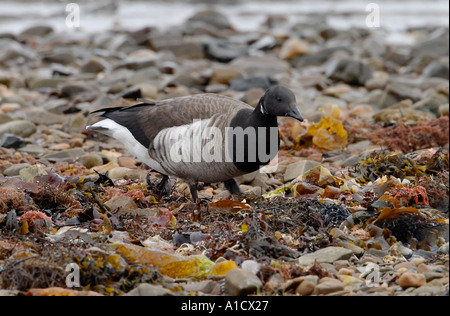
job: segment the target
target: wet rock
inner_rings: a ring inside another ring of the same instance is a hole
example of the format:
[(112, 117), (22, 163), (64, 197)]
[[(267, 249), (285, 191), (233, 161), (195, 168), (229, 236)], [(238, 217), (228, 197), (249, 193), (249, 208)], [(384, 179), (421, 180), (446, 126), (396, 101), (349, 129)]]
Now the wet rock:
[(26, 116), (27, 120), (36, 124), (50, 125), (55, 124), (62, 124), (66, 121), (66, 117), (52, 113), (46, 110), (39, 107), (34, 107), (26, 110)]
[(74, 149), (69, 149), (64, 151), (52, 152), (50, 152), (44, 155), (44, 159), (45, 158), (52, 161), (71, 161), (76, 160), (80, 157), (85, 155), (85, 151), (83, 149), (79, 148), (72, 148)]
[(0, 125), (0, 137), (3, 137), (4, 134), (12, 134), (21, 137), (27, 137), (35, 133), (36, 131), (36, 126), (34, 123), (24, 120), (14, 120), (16, 121), (11, 121)]
[(3, 103), (0, 107), (0, 114), (1, 112), (5, 113), (12, 112), (20, 109), (21, 107), (21, 105), (17, 103)]
[(284, 174), (284, 182), (286, 182), (294, 179), (321, 164), (317, 162), (310, 160), (302, 160), (295, 163), (291, 164), (288, 165)]
[(103, 160), (99, 155), (92, 153), (91, 154), (87, 154), (82, 156), (78, 159), (78, 162), (82, 164), (87, 168), (89, 169), (94, 167), (99, 166), (103, 164)]
[(29, 167), (22, 168), (19, 172), (20, 179), (26, 182), (33, 182), (34, 178), (37, 176), (41, 176), (46, 175), (48, 174), (40, 164), (36, 164)]
[(231, 80), (230, 83), (230, 89), (236, 91), (246, 91), (251, 89), (258, 88), (265, 90), (278, 83), (277, 81), (270, 77), (250, 77), (248, 78), (236, 78)]
[(24, 144), (24, 139), (18, 136), (12, 134), (6, 133), (1, 137), (0, 142), (0, 147), (9, 148), (19, 148), (23, 146)]
[(428, 77), (437, 77), (447, 79), (449, 79), (449, 66), (442, 63), (438, 61), (432, 61), (423, 71), (423, 76)]
[(137, 287), (126, 294), (123, 295), (125, 296), (174, 296), (174, 294), (169, 290), (161, 286), (145, 283), (138, 285)]
[(324, 295), (336, 292), (341, 291), (345, 288), (345, 284), (342, 282), (336, 279), (327, 278), (323, 278), (315, 288), (315, 292), (320, 295), (320, 294), (324, 294)]
[(313, 282), (309, 280), (304, 280), (304, 281), (300, 283), (300, 285), (296, 288), (295, 293), (300, 295), (303, 296), (308, 296), (314, 293), (316, 287), (316, 283)]
[(273, 274), (264, 285), (265, 291), (270, 292), (275, 290), (279, 288), (281, 284), (285, 281), (283, 276), (281, 274), (277, 273)]
[(223, 40), (208, 40), (203, 44), (206, 57), (220, 62), (227, 63), (234, 59), (246, 55), (247, 53), (246, 47), (239, 45)]
[(349, 84), (360, 85), (364, 85), (366, 81), (372, 77), (372, 69), (368, 66), (364, 64), (359, 61), (352, 59), (336, 59), (328, 64), (326, 71), (326, 75), (331, 79), (344, 82)]
[(81, 93), (85, 92), (89, 90), (84, 84), (70, 83), (69, 83), (60, 87), (60, 96), (63, 98), (71, 98)]
[(199, 22), (204, 23), (213, 27), (219, 30), (224, 29), (231, 29), (231, 25), (226, 16), (216, 11), (212, 10), (203, 10), (205, 11), (201, 11), (197, 12), (186, 21), (190, 23), (197, 22)]
[(22, 58), (27, 61), (39, 60), (38, 54), (32, 49), (29, 46), (23, 45), (13, 40), (9, 39), (0, 39), (0, 63), (2, 63), (20, 58)]
[(447, 103), (448, 104), (443, 104), (439, 106), (438, 111), (439, 115), (442, 116), (449, 116), (449, 104)]
[(378, 122), (398, 122), (399, 120), (414, 121), (419, 121), (430, 116), (431, 115), (423, 111), (416, 110), (411, 108), (411, 104), (410, 100), (405, 100), (405, 101), (384, 109), (378, 112), (373, 115), (373, 119)]
[(339, 260), (344, 260), (349, 259), (353, 252), (349, 249), (338, 247), (333, 247), (329, 246), (331, 247), (324, 248), (308, 254), (304, 255), (297, 260), (300, 265), (310, 265), (317, 261), (319, 263), (332, 263)]
[(137, 167), (136, 166), (136, 162), (133, 158), (127, 157), (120, 157), (118, 158), (117, 159), (117, 163), (118, 163), (120, 167), (133, 168)]
[(3, 171), (3, 174), (6, 176), (18, 176), (20, 172), (22, 169), (30, 167), (31, 165), (27, 163), (18, 163), (20, 164), (15, 164), (9, 167)]
[(230, 80), (242, 76), (242, 74), (239, 70), (230, 68), (228, 67), (214, 67), (210, 79), (209, 84), (229, 84)]
[(449, 56), (449, 38), (448, 29), (442, 28), (438, 29), (430, 34), (423, 40), (414, 45), (411, 51), (411, 57), (415, 58), (419, 58), (430, 57), (434, 59), (443, 56)]
[(56, 89), (59, 85), (65, 83), (66, 79), (62, 77), (56, 78), (57, 77), (51, 78), (32, 77), (27, 79), (27, 86), (28, 86), (30, 90), (52, 89)]
[(425, 97), (419, 101), (413, 104), (412, 107), (413, 109), (421, 111), (430, 113), (433, 116), (438, 116), (439, 114), (439, 107), (443, 104), (447, 103), (448, 102), (448, 98), (443, 96), (443, 95), (432, 92)]
[(26, 29), (19, 34), (19, 38), (36, 37), (43, 37), (53, 32), (53, 28), (47, 25), (35, 25), (37, 26), (32, 26)]
[(230, 63), (230, 67), (239, 71), (243, 74), (244, 77), (255, 77), (259, 76), (266, 77), (272, 77), (279, 74), (286, 74), (290, 72), (290, 67), (288, 63), (277, 58), (269, 56), (254, 56), (248, 57), (246, 56), (237, 58)]
[(251, 272), (237, 268), (230, 271), (225, 275), (225, 293), (232, 296), (242, 296), (254, 293), (261, 289), (263, 285), (260, 279), (256, 275)]
[(104, 203), (113, 213), (118, 215), (123, 214), (133, 214), (133, 210), (134, 211), (138, 208), (136, 204), (132, 198), (131, 197), (123, 196), (115, 196), (108, 201)]
[(416, 90), (404, 84), (398, 83), (391, 83), (386, 86), (386, 88), (383, 96), (380, 100), (379, 105), (382, 109), (404, 100), (411, 100), (414, 102), (419, 100), (421, 96)]
[(417, 288), (422, 286), (426, 284), (426, 279), (424, 275), (419, 273), (410, 273), (406, 272), (401, 275), (397, 281), (398, 285), (405, 289), (408, 288), (413, 287)]
[(310, 49), (309, 43), (303, 40), (296, 38), (291, 38), (286, 41), (283, 44), (280, 51), (279, 56), (281, 59), (285, 60), (289, 60), (297, 56), (303, 55), (309, 53)]
[(13, 119), (9, 115), (2, 113), (0, 113), (0, 126), (5, 123), (13, 121)]
[(210, 280), (206, 280), (204, 281), (194, 282), (190, 282), (183, 286), (184, 290), (188, 292), (199, 292), (207, 294), (218, 295), (220, 294), (220, 286), (217, 281)]
[(200, 59), (204, 58), (204, 50), (200, 42), (193, 42), (185, 41), (180, 34), (169, 34), (161, 33), (159, 34), (152, 34), (149, 38), (151, 48), (157, 51), (169, 51), (173, 53), (177, 58), (188, 59)]
[(338, 54), (351, 55), (351, 51), (345, 46), (337, 46), (321, 49), (313, 53), (303, 55), (295, 57), (290, 61), (292, 65), (299, 69), (303, 69), (304, 67), (313, 66), (319, 66), (326, 62), (333, 54)]
[(107, 62), (103, 59), (95, 56), (91, 58), (80, 67), (81, 71), (87, 73), (99, 73), (105, 71), (109, 66)]
[(86, 127), (87, 121), (84, 115), (80, 113), (76, 113), (71, 119), (68, 125), (68, 128), (69, 132), (74, 133), (80, 133), (84, 131)]
[[(68, 50), (60, 50), (56, 49), (49, 52), (43, 53), (42, 59), (44, 62), (53, 63), (64, 65), (68, 65), (76, 61), (76, 55), (72, 52)], [(67, 69), (62, 72), (67, 74)], [(58, 69), (63, 69), (61, 68), (55, 68), (58, 72)]]

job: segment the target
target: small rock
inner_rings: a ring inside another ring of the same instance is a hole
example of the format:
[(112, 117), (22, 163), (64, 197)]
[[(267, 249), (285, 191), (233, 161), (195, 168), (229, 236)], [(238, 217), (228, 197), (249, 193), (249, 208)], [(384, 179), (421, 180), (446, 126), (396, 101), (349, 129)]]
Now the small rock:
[(40, 164), (36, 164), (29, 167), (23, 168), (19, 171), (19, 173), (20, 179), (26, 182), (33, 182), (34, 178), (37, 176), (41, 176), (46, 175), (48, 174)]
[(49, 147), (50, 150), (54, 150), (58, 151), (61, 150), (66, 150), (70, 149), (70, 144), (66, 143), (61, 143), (59, 144), (55, 144)]
[(88, 154), (81, 156), (78, 160), (79, 163), (83, 164), (86, 168), (90, 169), (94, 167), (99, 166), (103, 164), (103, 160), (99, 155), (95, 154), (91, 153), (93, 154)]
[(136, 166), (136, 162), (133, 158), (129, 157), (118, 157), (117, 159), (117, 163), (118, 163), (120, 167), (130, 168), (135, 168)]
[(0, 114), (1, 112), (6, 113), (16, 111), (20, 109), (21, 107), (21, 105), (17, 103), (2, 103), (0, 107)]
[(251, 89), (258, 88), (265, 90), (266, 90), (272, 86), (277, 84), (277, 81), (275, 80), (270, 77), (250, 77), (246, 78), (236, 78), (231, 80), (230, 83), (230, 89), (236, 91), (246, 91)]
[(351, 108), (349, 112), (349, 117), (364, 118), (369, 119), (367, 118), (371, 118), (374, 113), (374, 110), (372, 106), (368, 105), (360, 104), (362, 105), (357, 105)]
[(194, 22), (200, 22), (214, 27), (219, 30), (226, 29), (230, 29), (232, 28), (230, 23), (225, 15), (217, 11), (211, 10), (204, 10), (197, 12), (187, 20), (187, 21), (191, 23)]
[(246, 55), (247, 51), (245, 47), (226, 41), (221, 39), (222, 40), (209, 40), (204, 43), (204, 47), (205, 55), (209, 58), (220, 62), (227, 63), (239, 57)]
[(276, 273), (272, 275), (265, 284), (264, 287), (267, 292), (271, 292), (279, 288), (281, 284), (285, 281), (283, 276), (281, 274), (277, 273)]
[(20, 164), (15, 164), (9, 167), (3, 171), (3, 174), (6, 176), (18, 176), (21, 170), (25, 168), (31, 167), (31, 165), (27, 163), (18, 163)]
[(169, 290), (161, 286), (153, 285), (154, 284), (143, 283), (138, 286), (134, 289), (123, 295), (126, 296), (174, 296), (174, 294)]
[(148, 83), (140, 83), (135, 87), (139, 88), (141, 92), (142, 98), (146, 99), (157, 100), (158, 98), (158, 91), (157, 87), (152, 84)]
[(280, 51), (279, 56), (281, 59), (285, 60), (289, 60), (297, 56), (303, 55), (309, 53), (310, 49), (309, 43), (303, 40), (296, 38), (291, 38), (286, 41), (283, 44)]
[(53, 32), (53, 28), (47, 25), (35, 25), (37, 26), (33, 26), (29, 27), (20, 33), (19, 38), (30, 37), (30, 36), (37, 37), (43, 37)]
[(300, 295), (303, 296), (308, 296), (315, 292), (316, 284), (313, 282), (308, 280), (304, 280), (304, 281), (300, 283), (300, 285), (296, 288), (295, 293)]
[(24, 141), (23, 138), (20, 137), (12, 134), (6, 133), (4, 133), (0, 141), (0, 147), (9, 148), (19, 148), (23, 146), (24, 145)]
[(79, 148), (73, 148), (66, 150), (62, 151), (50, 152), (44, 155), (44, 158), (54, 161), (71, 161), (76, 160), (80, 157), (85, 155), (85, 153), (83, 149)]
[(438, 61), (432, 61), (423, 71), (423, 76), (428, 77), (438, 77), (446, 79), (450, 78), (449, 77), (449, 69), (448, 65), (446, 65)]
[(138, 208), (136, 204), (132, 198), (127, 196), (115, 196), (108, 201), (104, 203), (111, 211), (112, 212), (117, 215), (121, 215), (134, 214), (134, 211)]
[(93, 57), (81, 66), (81, 71), (87, 73), (97, 73), (102, 72), (109, 67), (108, 63), (104, 60), (98, 57)]
[(5, 123), (13, 121), (13, 120), (9, 115), (2, 113), (0, 113), (0, 126)]
[(73, 133), (80, 133), (84, 131), (86, 126), (86, 119), (84, 115), (80, 113), (77, 113), (77, 114), (73, 116), (68, 125), (68, 130)]
[(35, 133), (36, 131), (36, 126), (34, 123), (24, 120), (14, 120), (16, 121), (11, 121), (0, 125), (0, 137), (3, 137), (4, 134), (11, 134), (22, 137), (27, 137)]
[(246, 56), (237, 58), (230, 63), (230, 67), (237, 70), (241, 72), (244, 77), (265, 77), (274, 76), (280, 74), (286, 74), (290, 72), (290, 65), (286, 62), (279, 59), (275, 57), (265, 56)]
[(44, 109), (38, 107), (34, 107), (26, 110), (26, 117), (29, 121), (34, 123), (37, 124), (49, 125), (56, 124), (60, 124), (65, 122), (66, 118), (60, 115), (55, 114), (48, 111)]
[(356, 60), (350, 59), (335, 59), (328, 65), (326, 71), (326, 75), (331, 79), (346, 82), (344, 83), (359, 85), (364, 85), (366, 81), (372, 77), (372, 69), (368, 66)]
[(256, 275), (249, 271), (237, 268), (230, 271), (225, 275), (225, 294), (233, 296), (242, 296), (254, 293), (260, 290), (263, 286), (262, 282)]
[(414, 287), (420, 287), (426, 284), (426, 279), (424, 275), (419, 273), (412, 273), (404, 272), (400, 277), (397, 282), (399, 286), (400, 286), (405, 289), (407, 288)]
[(309, 265), (314, 264), (315, 260), (319, 263), (332, 263), (339, 260), (345, 260), (349, 259), (353, 252), (348, 249), (340, 247), (328, 247), (319, 250), (312, 253), (307, 254), (299, 258), (298, 261), (300, 265)]
[(286, 182), (294, 179), (321, 164), (317, 162), (310, 160), (302, 160), (288, 165), (284, 174), (284, 182)]
[(215, 67), (212, 72), (210, 79), (209, 84), (213, 85), (214, 84), (229, 84), (230, 80), (242, 76), (242, 74), (239, 70), (230, 68), (220, 67)]
[(336, 279), (328, 279), (323, 282), (319, 282), (319, 283), (315, 288), (315, 292), (318, 294), (328, 294), (343, 290), (345, 288), (345, 284), (342, 282)]
[(85, 86), (81, 84), (75, 83), (69, 83), (60, 87), (60, 96), (63, 98), (71, 98), (81, 93), (88, 91), (88, 88)]
[(423, 274), (425, 277), (427, 283), (432, 281), (436, 279), (440, 279), (444, 277), (444, 274), (440, 272), (428, 271), (426, 272), (423, 273)]
[(442, 116), (449, 116), (449, 104), (447, 103), (448, 104), (443, 104), (439, 106), (438, 111), (439, 115)]
[(123, 179), (130, 175), (132, 170), (128, 168), (124, 167), (118, 167), (111, 169), (108, 173), (108, 177), (109, 177), (114, 180), (119, 179)]
[(61, 84), (65, 83), (66, 79), (62, 77), (46, 78), (35, 77), (27, 79), (27, 86), (28, 86), (30, 90), (49, 89), (49, 88), (54, 89), (55, 89)]
[(211, 280), (204, 280), (206, 281), (193, 282), (187, 283), (187, 284), (183, 286), (184, 290), (188, 292), (199, 292), (207, 294), (218, 295), (220, 294), (220, 286), (218, 282)]

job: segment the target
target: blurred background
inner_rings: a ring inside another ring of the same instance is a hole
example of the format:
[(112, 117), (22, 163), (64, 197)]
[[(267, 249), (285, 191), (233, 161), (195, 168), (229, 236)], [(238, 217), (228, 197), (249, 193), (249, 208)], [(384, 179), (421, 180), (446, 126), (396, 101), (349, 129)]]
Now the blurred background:
[[(164, 28), (179, 25), (195, 12), (206, 7), (213, 7), (227, 16), (234, 27), (241, 31), (254, 31), (267, 21), (267, 17), (279, 17), (278, 21), (288, 28), (300, 22), (311, 22), (315, 24), (322, 24), (339, 29), (347, 29), (352, 26), (365, 27), (366, 9), (367, 4), (374, 2), (380, 7), (381, 15), (381, 26), (386, 32), (388, 39), (394, 41), (406, 41), (411, 40), (400, 35), (405, 29), (416, 27), (425, 27), (448, 26), (449, 4), (444, 0), (431, 0), (427, 1), (407, 0), (390, 1), (386, 0), (375, 1), (335, 0), (318, 1), (312, 0), (284, 0), (280, 1), (254, 0), (170, 0), (163, 1), (103, 0), (88, 1), (83, 0), (74, 2), (80, 5), (80, 30), (86, 32), (98, 32), (117, 26), (131, 30), (149, 26)], [(0, 0), (0, 31), (5, 32), (19, 32), (31, 25), (44, 22), (58, 30), (64, 30), (66, 16), (65, 7), (70, 1), (49, 0), (45, 1), (33, 1), (21, 0), (9, 1)]]

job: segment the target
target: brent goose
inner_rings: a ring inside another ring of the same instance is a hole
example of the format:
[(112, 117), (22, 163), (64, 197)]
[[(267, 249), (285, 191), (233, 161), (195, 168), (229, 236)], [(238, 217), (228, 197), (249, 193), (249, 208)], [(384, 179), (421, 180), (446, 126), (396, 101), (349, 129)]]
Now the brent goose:
[(164, 176), (158, 187), (163, 189), (170, 175), (179, 178), (189, 184), (193, 201), (198, 199), (197, 182), (212, 183), (223, 182), (232, 195), (241, 193), (234, 177), (255, 171), (267, 164), (276, 156), (279, 148), (279, 137), (277, 116), (290, 116), (300, 121), (304, 120), (298, 110), (294, 94), (287, 88), (279, 85), (269, 88), (264, 94), (255, 108), (240, 101), (226, 96), (214, 94), (201, 94), (158, 101), (146, 100), (142, 103), (126, 107), (105, 108), (93, 112), (106, 119), (87, 127), (90, 130), (101, 132), (122, 142), (130, 153)]

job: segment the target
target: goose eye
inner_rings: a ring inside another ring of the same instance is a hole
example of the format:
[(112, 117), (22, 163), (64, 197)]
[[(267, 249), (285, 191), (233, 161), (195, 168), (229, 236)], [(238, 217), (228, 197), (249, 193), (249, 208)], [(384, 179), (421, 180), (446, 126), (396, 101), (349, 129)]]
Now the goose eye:
[(279, 97), (278, 97), (275, 99), (279, 102), (281, 102), (283, 100)]

